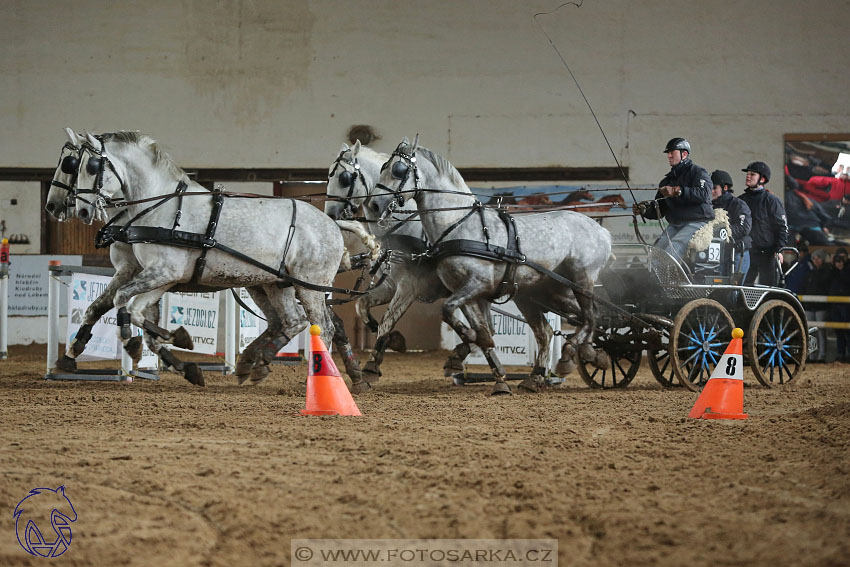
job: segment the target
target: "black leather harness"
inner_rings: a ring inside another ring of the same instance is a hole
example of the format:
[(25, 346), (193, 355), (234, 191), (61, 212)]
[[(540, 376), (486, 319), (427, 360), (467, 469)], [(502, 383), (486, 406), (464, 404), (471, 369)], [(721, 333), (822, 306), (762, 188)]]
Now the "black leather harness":
[[(212, 208), (207, 228), (204, 234), (189, 232), (177, 229), (182, 212), (182, 198), (187, 186), (184, 181), (180, 181), (174, 193), (165, 196), (154, 204), (136, 215), (122, 226), (116, 225), (117, 220), (124, 216), (124, 212), (117, 215), (99, 230), (95, 238), (95, 245), (99, 248), (107, 247), (114, 242), (133, 244), (143, 243), (162, 244), (184, 248), (202, 250), (201, 254), (196, 261), (192, 277), (189, 284), (196, 284), (202, 276), (206, 265), (206, 255), (210, 249), (217, 249), (276, 276), (281, 281), (277, 284), (282, 288), (294, 285), (317, 291), (350, 295), (361, 295), (365, 292), (315, 284), (301, 280), (287, 273), (285, 265), (287, 255), (294, 235), (297, 210), (297, 201), (293, 200), (293, 211), (283, 255), (279, 269), (269, 266), (215, 240), (215, 234), (223, 205), (224, 196), (220, 190), (209, 193), (213, 200)], [(133, 223), (172, 198), (178, 198), (178, 207), (172, 228), (140, 226), (134, 226)]]

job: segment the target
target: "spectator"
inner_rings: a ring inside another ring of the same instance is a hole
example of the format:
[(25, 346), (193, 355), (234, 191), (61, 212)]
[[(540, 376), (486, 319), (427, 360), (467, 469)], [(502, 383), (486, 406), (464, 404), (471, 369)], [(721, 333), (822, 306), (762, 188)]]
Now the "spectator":
[[(829, 288), (829, 295), (842, 296), (850, 296), (850, 264), (845, 248), (839, 248), (833, 258), (833, 271)], [(837, 345), (837, 360), (841, 362), (850, 362), (850, 330), (844, 329), (836, 329)], [(830, 322), (850, 323), (850, 304), (843, 303), (830, 304), (829, 313)]]
[(712, 205), (714, 209), (725, 209), (728, 215), (738, 262), (735, 271), (739, 273), (746, 273), (749, 266), (749, 249), (751, 245), (750, 233), (752, 222), (750, 209), (744, 202), (733, 195), (733, 182), (729, 173), (722, 170), (716, 170), (710, 175), (713, 186), (712, 195)]
[(711, 204), (711, 180), (707, 171), (690, 160), (690, 144), (685, 138), (674, 138), (669, 140), (664, 150), (672, 170), (661, 180), (654, 200), (635, 204), (634, 209), (635, 214), (643, 214), (646, 218), (655, 219), (664, 217), (669, 224), (654, 244), (665, 250), (678, 259), (684, 260), (688, 244), (695, 232), (715, 217)]
[(795, 294), (801, 294), (805, 283), (808, 279), (809, 275), (815, 268), (808, 250), (805, 246), (800, 246), (799, 251), (800, 255), (796, 266), (788, 275), (785, 282), (785, 287)]
[(750, 261), (750, 267), (744, 281), (744, 285), (752, 285), (757, 277), (760, 285), (777, 286), (780, 279), (779, 267), (781, 260), (780, 249), (786, 246), (788, 238), (788, 230), (786, 214), (782, 202), (765, 188), (770, 179), (770, 169), (764, 162), (756, 161), (744, 168), (746, 189), (741, 198), (750, 208), (752, 217)]
[[(828, 295), (833, 274), (833, 265), (826, 263), (827, 254), (823, 248), (812, 251), (811, 260), (814, 269), (810, 270), (799, 294), (803, 295)], [(805, 301), (803, 305), (808, 321), (815, 321), (824, 322), (828, 320), (828, 304)], [(824, 362), (826, 345), (826, 329), (820, 326), (815, 333), (818, 343), (818, 350), (808, 359), (812, 362)]]

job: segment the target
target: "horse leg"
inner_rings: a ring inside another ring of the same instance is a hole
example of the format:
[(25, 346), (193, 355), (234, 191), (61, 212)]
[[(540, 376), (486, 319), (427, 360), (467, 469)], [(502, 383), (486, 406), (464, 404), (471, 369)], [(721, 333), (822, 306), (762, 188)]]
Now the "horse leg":
[[(458, 373), (463, 372), (464, 368), (463, 363), (471, 351), (471, 343), (466, 341), (461, 338), (461, 342), (451, 351), (443, 366), (444, 377), (452, 377)], [(461, 309), (468, 322), (473, 316), (469, 314), (469, 310), (467, 306), (462, 306)]]
[(92, 336), (91, 330), (98, 320), (113, 307), (113, 302), (117, 290), (126, 284), (139, 270), (138, 266), (126, 265), (118, 270), (99, 297), (92, 302), (84, 314), (83, 323), (72, 341), (67, 345), (65, 353), (55, 363), (56, 368), (68, 372), (76, 372), (76, 359), (84, 350), (86, 345)]
[(534, 334), (537, 345), (537, 351), (531, 375), (519, 384), (519, 388), (532, 392), (537, 392), (546, 385), (546, 377), (549, 365), (550, 355), (550, 346), (553, 333), (551, 327), (545, 317), (543, 310), (537, 305), (522, 297), (517, 297), (514, 301)]
[[(153, 335), (152, 349), (164, 364), (166, 369), (171, 368), (183, 374), (184, 378), (191, 383), (200, 386), (205, 385), (203, 373), (197, 363), (184, 363), (162, 345), (171, 340), (178, 347), (190, 349), (193, 345), (187, 331), (181, 327), (187, 341), (177, 331), (171, 333), (145, 318), (145, 313), (149, 306), (156, 303), (173, 284), (175, 279), (171, 274), (157, 273), (152, 270), (144, 270), (129, 283), (118, 289), (115, 295), (114, 304), (118, 311), (118, 321), (121, 341), (125, 346), (132, 337), (131, 323)], [(183, 347), (187, 342), (189, 346)]]
[[(238, 358), (234, 372), (240, 385), (250, 378), (253, 383), (259, 383), (269, 375), (268, 363), (264, 364), (260, 360), (260, 351), (263, 346), (267, 346), (271, 342), (270, 338), (280, 334), (282, 330), (281, 320), (269, 297), (263, 287), (255, 286), (246, 289), (252, 299), (265, 316), (267, 323), (267, 328), (245, 348)], [(269, 362), (285, 343), (282, 343), (269, 358)]]
[(476, 344), (482, 350), (494, 376), (495, 383), (491, 392), (492, 396), (512, 393), (506, 381), (506, 373), (496, 354), (495, 343), (491, 332), (492, 324), (490, 320), (490, 301), (480, 300), (476, 302), (467, 303), (466, 317), (476, 331)]
[(390, 302), (395, 295), (397, 286), (395, 280), (390, 277), (386, 277), (380, 285), (372, 289), (366, 294), (357, 299), (355, 303), (355, 309), (356, 313), (364, 323), (369, 330), (373, 332), (378, 332), (379, 324), (372, 316), (370, 310), (372, 307), (384, 305)]
[[(143, 336), (136, 335), (127, 340), (123, 346), (125, 350), (131, 358), (135, 365), (139, 362), (143, 353)], [(161, 315), (161, 300), (148, 305), (144, 312), (145, 319), (153, 322), (158, 326)], [(147, 332), (143, 332), (144, 339), (150, 349), (155, 337)]]
[(395, 293), (381, 322), (378, 331), (378, 338), (375, 344), (374, 351), (364, 369), (364, 377), (367, 382), (375, 382), (381, 376), (380, 367), (384, 357), (384, 353), (390, 341), (390, 333), (396, 324), (416, 299), (413, 284), (404, 278), (395, 289)]
[(359, 382), (362, 378), (362, 374), (359, 361), (353, 351), (352, 347), (345, 331), (344, 324), (342, 320), (335, 312), (332, 308), (328, 307), (328, 310), (333, 320), (335, 330), (333, 340), (334, 345), (336, 346), (341, 355), (346, 372), (353, 382)]

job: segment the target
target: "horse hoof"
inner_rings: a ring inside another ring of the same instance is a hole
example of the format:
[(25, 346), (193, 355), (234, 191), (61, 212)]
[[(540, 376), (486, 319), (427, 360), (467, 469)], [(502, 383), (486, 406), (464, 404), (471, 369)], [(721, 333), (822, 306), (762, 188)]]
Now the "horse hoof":
[(130, 338), (124, 346), (125, 350), (131, 358), (134, 364), (137, 364), (141, 359), (143, 350), (142, 337), (140, 336), (136, 336), (131, 338)]
[(201, 387), (205, 386), (205, 381), (203, 372), (199, 365), (195, 363), (186, 363), (184, 366), (184, 377), (191, 383)]
[(558, 377), (564, 377), (570, 374), (576, 370), (577, 366), (574, 360), (570, 358), (565, 360), (560, 360), (557, 364), (555, 368), (555, 372)]
[(173, 346), (183, 349), (192, 350), (194, 349), (194, 345), (191, 336), (185, 328), (182, 326), (172, 332), (172, 342)]
[(70, 357), (66, 354), (62, 354), (64, 355), (56, 361), (55, 366), (56, 369), (71, 373), (75, 373), (77, 371), (77, 367), (75, 359)]
[(596, 359), (597, 354), (593, 347), (590, 343), (583, 343), (578, 347), (578, 351), (580, 359), (585, 362), (592, 362)]
[(368, 391), (373, 388), (366, 380), (362, 380), (360, 381), (352, 382), (352, 386), (350, 390), (352, 394), (361, 394)]
[(611, 368), (612, 364), (610, 356), (604, 351), (598, 351), (592, 361), (593, 366), (601, 370), (608, 370)]
[(251, 372), (250, 377), (251, 383), (255, 385), (263, 382), (267, 378), (270, 373), (270, 369), (268, 364), (263, 364), (254, 367)]
[(362, 376), (365, 381), (370, 383), (373, 382), (377, 382), (382, 375), (382, 373), (376, 363), (372, 359), (366, 363), (366, 365), (362, 371)]
[(457, 359), (450, 357), (444, 364), (443, 368), (445, 377), (452, 377), (456, 374), (461, 373), (464, 371), (463, 363)]
[(505, 395), (512, 395), (512, 391), (506, 382), (502, 381), (503, 382), (496, 382), (494, 385), (490, 395), (492, 396)]
[(397, 352), (403, 353), (407, 352), (406, 341), (405, 337), (398, 331), (393, 331), (388, 335), (386, 344), (387, 348), (391, 349)]

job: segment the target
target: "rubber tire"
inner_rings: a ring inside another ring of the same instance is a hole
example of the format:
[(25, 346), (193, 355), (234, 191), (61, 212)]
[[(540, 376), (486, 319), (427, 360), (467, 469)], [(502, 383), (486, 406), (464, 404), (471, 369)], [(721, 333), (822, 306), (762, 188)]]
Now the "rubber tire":
[[(768, 388), (780, 387), (790, 382), (804, 370), (806, 360), (808, 333), (801, 318), (791, 305), (781, 300), (770, 300), (758, 307), (751, 321), (748, 331), (745, 347), (751, 369), (759, 383)], [(769, 330), (765, 325), (769, 326), (773, 317), (779, 317), (782, 323), (790, 320), (791, 324), (785, 331), (784, 337), (797, 331), (799, 340), (795, 340), (793, 350), (798, 351), (799, 360), (793, 358), (792, 353), (787, 354), (793, 361), (794, 371), (788, 371), (789, 376), (786, 381), (781, 371), (778, 383), (771, 378), (776, 365), (762, 367), (756, 362), (760, 359), (759, 355), (769, 352), (769, 346), (759, 339), (759, 327), (762, 327), (762, 339), (766, 338), (763, 333)]]
[[(676, 376), (680, 383), (691, 391), (698, 392), (710, 378), (712, 372), (731, 341), (731, 333), (735, 326), (731, 316), (727, 310), (717, 301), (703, 298), (691, 301), (684, 305), (676, 315), (671, 333), (670, 348), (670, 355), (673, 363)], [(684, 341), (682, 335), (683, 329), (686, 333), (693, 330), (693, 325), (698, 324), (699, 320), (694, 321), (694, 317), (702, 317), (704, 321), (713, 312), (717, 314), (713, 324), (717, 324), (719, 332), (715, 335), (709, 335), (711, 357), (714, 362), (708, 361), (704, 364), (695, 365), (694, 368), (699, 368), (699, 373), (695, 380), (689, 376), (694, 373), (683, 368), (685, 361), (689, 359), (684, 357), (688, 349), (696, 348), (691, 341)]]

